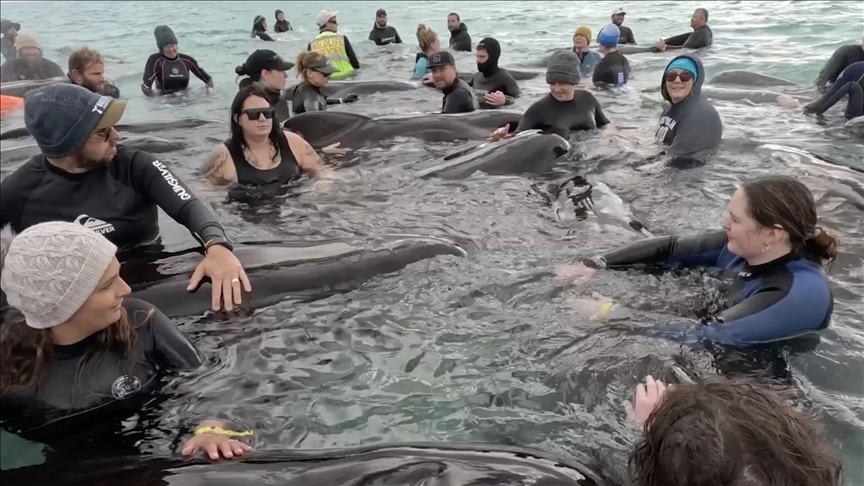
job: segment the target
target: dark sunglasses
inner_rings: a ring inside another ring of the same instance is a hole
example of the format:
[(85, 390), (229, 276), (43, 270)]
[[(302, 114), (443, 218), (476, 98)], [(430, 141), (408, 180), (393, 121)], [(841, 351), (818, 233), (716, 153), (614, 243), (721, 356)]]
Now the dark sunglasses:
[(679, 79), (683, 82), (688, 82), (693, 80), (693, 74), (688, 71), (672, 71), (665, 73), (665, 80), (668, 82), (673, 82), (677, 79)]
[(263, 115), (265, 119), (273, 119), (276, 110), (272, 107), (268, 107), (266, 108), (260, 108), (243, 110), (241, 113), (246, 114), (247, 118), (252, 121), (256, 121), (259, 120), (261, 115)]
[(335, 18), (332, 18), (326, 22), (334, 25), (338, 25), (338, 23), (336, 19)]
[(94, 131), (91, 137), (96, 138), (101, 138), (105, 141), (109, 140), (113, 127), (107, 127)]

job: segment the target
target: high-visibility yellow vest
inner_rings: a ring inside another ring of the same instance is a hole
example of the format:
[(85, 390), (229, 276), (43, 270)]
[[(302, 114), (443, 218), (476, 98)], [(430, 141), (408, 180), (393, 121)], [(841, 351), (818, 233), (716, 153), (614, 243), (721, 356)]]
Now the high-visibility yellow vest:
[(316, 51), (326, 56), (334, 67), (340, 71), (333, 73), (330, 78), (334, 80), (340, 80), (345, 79), (351, 75), (355, 70), (349, 61), (345, 46), (345, 37), (341, 34), (328, 31), (323, 31), (317, 35), (310, 45), (311, 51)]

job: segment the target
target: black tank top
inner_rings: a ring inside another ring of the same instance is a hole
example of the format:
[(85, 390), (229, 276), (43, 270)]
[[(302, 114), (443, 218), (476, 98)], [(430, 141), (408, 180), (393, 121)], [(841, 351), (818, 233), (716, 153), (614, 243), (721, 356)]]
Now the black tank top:
[(287, 183), (300, 176), (299, 166), (296, 160), (284, 134), (278, 138), (278, 148), (281, 159), (280, 163), (274, 168), (267, 170), (262, 170), (254, 167), (247, 161), (243, 150), (239, 144), (231, 143), (230, 139), (224, 142), (230, 153), (235, 166), (238, 184), (243, 185), (262, 185), (274, 183)]

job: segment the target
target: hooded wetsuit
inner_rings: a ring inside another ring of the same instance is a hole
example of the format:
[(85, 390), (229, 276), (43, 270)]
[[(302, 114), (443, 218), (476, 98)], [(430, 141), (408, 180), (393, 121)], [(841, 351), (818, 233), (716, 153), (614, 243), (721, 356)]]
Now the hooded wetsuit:
[(16, 233), (39, 223), (53, 221), (76, 222), (103, 235), (123, 251), (157, 241), (159, 237), (158, 208), (189, 230), (203, 246), (228, 241), (224, 230), (213, 214), (165, 164), (146, 152), (128, 149), (119, 144), (117, 154), (111, 162), (82, 173), (74, 174), (61, 170), (50, 163), (41, 155), (35, 156), (0, 183), (0, 227), (10, 224)]
[(817, 100), (805, 106), (805, 110), (813, 112), (821, 115), (848, 94), (849, 96), (845, 113), (846, 119), (851, 119), (864, 115), (864, 61), (860, 61), (848, 66), (835, 81), (830, 90)]
[(455, 82), (449, 87), (442, 90), (444, 97), (442, 103), (442, 113), (448, 114), (472, 112), (480, 108), (476, 97), (471, 87), (463, 80), (456, 78)]
[(559, 101), (550, 94), (545, 96), (528, 108), (522, 117), (516, 131), (537, 129), (550, 130), (556, 133), (565, 134), (570, 131), (589, 130), (596, 128), (601, 128), (611, 122), (605, 116), (597, 99), (589, 91), (576, 90), (574, 100), (563, 102)]
[(619, 87), (625, 85), (629, 79), (630, 67), (629, 60), (619, 51), (617, 50), (606, 54), (594, 69), (592, 80), (595, 85), (607, 85)]
[(468, 83), (474, 90), (481, 108), (497, 108), (486, 104), (483, 95), (490, 92), (499, 91), (505, 95), (507, 105), (512, 104), (520, 94), (520, 89), (514, 78), (504, 69), (498, 66), (501, 50), (499, 42), (492, 38), (485, 38), (476, 45), (478, 50), (483, 49), (488, 53), (489, 59), (484, 63), (477, 63), (478, 72), (474, 74)]
[[(673, 163), (687, 164), (704, 162), (715, 153), (722, 139), (722, 122), (716, 110), (701, 94), (701, 89), (705, 79), (705, 71), (701, 61), (696, 55), (686, 54), (673, 59), (670, 64), (680, 58), (690, 59), (697, 67), (697, 75), (694, 80), (691, 94), (681, 101), (668, 107), (661, 115), (658, 129), (656, 133), (656, 140), (669, 147), (666, 152), (673, 158)], [(666, 89), (665, 70), (661, 83), (662, 98), (672, 102)]]
[[(4, 428), (26, 439), (49, 445), (57, 452), (70, 451), (88, 443), (82, 436), (92, 440), (100, 436), (94, 429), (110, 434), (121, 427), (121, 422), (137, 414), (143, 406), (153, 401), (153, 396), (160, 391), (166, 372), (195, 369), (201, 364), (200, 356), (194, 346), (164, 314), (147, 302), (127, 297), (122, 301), (132, 327), (137, 326), (135, 343), (130, 350), (125, 347), (105, 349), (101, 348), (96, 333), (73, 345), (53, 345), (53, 354), (44, 365), (40, 385), (8, 391), (0, 397), (0, 408)], [(15, 322), (7, 326), (24, 326), (24, 322)], [(144, 320), (151, 310), (153, 314), (149, 321)]]
[(625, 268), (635, 265), (651, 265), (676, 268), (706, 267), (720, 269), (724, 276), (734, 280), (729, 291), (730, 302), (728, 307), (696, 329), (701, 338), (727, 345), (744, 346), (783, 340), (818, 331), (828, 327), (833, 310), (833, 298), (828, 281), (819, 263), (810, 260), (801, 255), (791, 254), (761, 265), (752, 266), (729, 251), (725, 231), (690, 237), (665, 237), (643, 240), (605, 255), (606, 265), (610, 268)]
[(235, 168), (238, 185), (265, 185), (273, 183), (283, 184), (295, 179), (300, 176), (300, 170), (297, 162), (284, 134), (280, 134), (278, 138), (278, 148), (281, 159), (279, 165), (271, 169), (265, 170), (258, 169), (248, 162), (243, 149), (239, 143), (232, 143), (231, 138), (224, 143), (230, 154)]
[(372, 40), (376, 45), (381, 46), (395, 43), (396, 44), (401, 44), (402, 40), (394, 27), (388, 25), (384, 27), (380, 27), (376, 21), (373, 26), (373, 28), (369, 35), (369, 40)]
[(823, 90), (827, 83), (834, 83), (840, 74), (849, 66), (855, 63), (864, 61), (864, 48), (861, 44), (842, 46), (836, 50), (820, 72), (814, 84), (819, 88)]
[(286, 20), (278, 20), (278, 14), (284, 14), (284, 12), (280, 10), (275, 10), (276, 20), (274, 26), (274, 32), (280, 33), (285, 32), (292, 31), (293, 29), (290, 23)]
[(472, 41), (468, 31), (467, 27), (464, 23), (460, 23), (459, 27), (455, 31), (451, 31), (451, 36), (449, 41), (449, 45), (452, 50), (470, 52), (472, 51)]
[(208, 86), (213, 86), (213, 81), (210, 75), (200, 67), (195, 59), (190, 56), (180, 53), (173, 59), (167, 58), (160, 53), (154, 53), (148, 59), (143, 77), (142, 87), (150, 90), (155, 80), (157, 92), (161, 95), (179, 92), (187, 89), (191, 72)]

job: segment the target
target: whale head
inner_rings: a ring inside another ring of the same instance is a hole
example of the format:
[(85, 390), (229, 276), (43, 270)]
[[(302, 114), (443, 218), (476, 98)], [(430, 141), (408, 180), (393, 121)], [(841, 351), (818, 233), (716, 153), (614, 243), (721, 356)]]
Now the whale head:
[(352, 147), (352, 141), (346, 137), (363, 125), (369, 122), (370, 118), (363, 115), (345, 112), (325, 111), (303, 113), (290, 118), (283, 124), (283, 128), (294, 132), (300, 135), (315, 149), (319, 149), (340, 141), (342, 147)]

